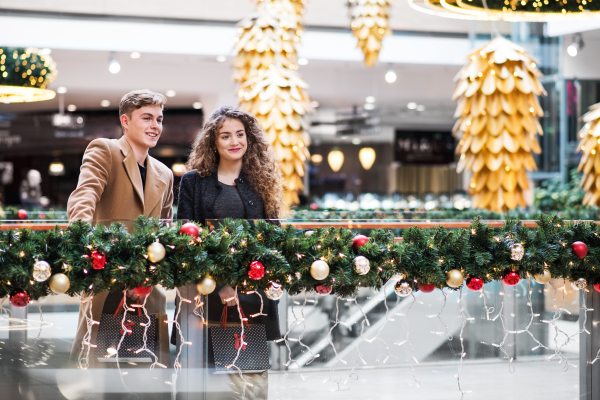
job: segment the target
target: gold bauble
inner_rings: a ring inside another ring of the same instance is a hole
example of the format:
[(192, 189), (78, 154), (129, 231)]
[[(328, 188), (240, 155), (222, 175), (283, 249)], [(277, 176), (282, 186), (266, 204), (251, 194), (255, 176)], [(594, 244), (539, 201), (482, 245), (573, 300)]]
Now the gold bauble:
[(150, 244), (147, 249), (148, 253), (148, 258), (151, 262), (155, 263), (159, 262), (165, 257), (166, 251), (164, 246), (159, 242), (155, 242), (151, 244)]
[(329, 274), (329, 268), (328, 264), (324, 261), (320, 260), (315, 260), (312, 264), (310, 270), (311, 275), (314, 279), (319, 280), (324, 280)]
[(452, 269), (446, 273), (446, 277), (447, 281), (446, 282), (447, 286), (451, 287), (452, 288), (457, 288), (461, 286), (463, 282), (464, 278), (462, 272), (456, 269)]
[(70, 280), (65, 274), (61, 273), (57, 273), (50, 278), (49, 285), (51, 291), (57, 294), (63, 294), (67, 292), (70, 287)]
[(551, 276), (550, 272), (546, 269), (544, 269), (542, 273), (532, 275), (534, 279), (538, 284), (542, 284), (542, 285), (547, 283), (551, 280)]
[(207, 295), (211, 293), (215, 290), (216, 286), (216, 282), (215, 281), (212, 277), (208, 276), (206, 276), (202, 281), (196, 285), (198, 292), (203, 295)]

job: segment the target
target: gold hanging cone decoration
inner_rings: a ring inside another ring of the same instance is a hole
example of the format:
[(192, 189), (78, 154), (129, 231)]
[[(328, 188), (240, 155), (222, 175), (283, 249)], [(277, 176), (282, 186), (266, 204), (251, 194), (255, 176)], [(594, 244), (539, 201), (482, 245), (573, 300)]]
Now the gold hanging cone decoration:
[(364, 60), (367, 66), (371, 67), (377, 61), (384, 37), (391, 34), (391, 30), (389, 27), (389, 8), (391, 5), (391, 0), (349, 0), (348, 5), (350, 10), (352, 34), (358, 39), (357, 47), (361, 49), (364, 55)]
[(471, 54), (468, 62), (455, 78), (458, 82), (453, 98), (458, 104), (455, 114), (457, 120), (452, 133), (460, 139), (456, 152), (460, 157), (456, 172), (471, 171), (470, 188), (473, 207), (502, 212), (521, 206), (526, 207), (523, 191), (529, 188), (526, 171), (537, 170), (532, 153), (542, 153), (536, 135), (542, 135), (543, 131), (537, 118), (544, 114), (536, 96), (547, 95), (538, 79), (542, 76), (536, 65), (536, 61), (526, 53), (523, 48), (499, 36)]
[(590, 111), (583, 116), (585, 124), (579, 133), (580, 141), (577, 151), (583, 153), (578, 168), (578, 172), (583, 172), (583, 177), (580, 184), (585, 191), (583, 201), (583, 205), (591, 205), (600, 206), (600, 153), (600, 115), (600, 102), (590, 107)]
[(307, 133), (309, 126), (306, 116), (313, 110), (307, 90), (308, 86), (302, 79), (298, 73), (296, 45), (300, 40), (302, 32), (301, 18), (304, 11), (304, 0), (264, 0), (258, 3), (258, 11), (239, 24), (239, 35), (235, 48), (238, 53), (234, 64), (236, 71), (234, 79), (241, 84), (238, 93), (240, 107), (254, 115), (261, 124), (279, 159), (286, 184), (285, 198), (288, 205), (299, 204), (298, 192), (304, 190), (303, 178), (305, 173), (305, 163), (309, 156), (308, 147), (310, 139)]

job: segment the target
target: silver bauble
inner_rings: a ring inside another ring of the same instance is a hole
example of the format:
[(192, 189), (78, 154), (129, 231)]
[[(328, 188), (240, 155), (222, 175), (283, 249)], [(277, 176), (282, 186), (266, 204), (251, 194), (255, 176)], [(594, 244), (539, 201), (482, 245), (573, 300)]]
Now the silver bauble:
[(399, 281), (396, 283), (394, 288), (397, 295), (401, 297), (405, 297), (409, 296), (412, 292), (412, 288), (410, 284), (406, 281), (402, 280), (403, 281)]
[(321, 260), (315, 260), (312, 264), (310, 269), (310, 273), (312, 277), (316, 280), (322, 280), (326, 279), (329, 274), (329, 267), (327, 263), (325, 261)]
[(49, 264), (45, 261), (36, 261), (33, 267), (33, 277), (36, 281), (41, 282), (43, 282), (47, 280), (51, 275), (51, 268)]
[(366, 257), (362, 256), (357, 256), (354, 260), (355, 271), (360, 275), (364, 275), (368, 273), (370, 269), (370, 262)]
[(155, 263), (159, 262), (164, 258), (166, 254), (166, 250), (165, 248), (160, 242), (156, 241), (148, 246), (147, 251), (148, 249), (148, 258), (150, 262)]
[(584, 278), (580, 278), (576, 280), (571, 282), (571, 286), (572, 286), (574, 290), (582, 290), (586, 288), (588, 284), (586, 279)]
[(282, 296), (284, 292), (284, 291), (281, 284), (272, 281), (267, 290), (265, 290), (266, 296), (271, 300), (279, 300)]
[(522, 260), (525, 251), (523, 245), (520, 243), (516, 243), (511, 245), (510, 250), (511, 248), (511, 259), (514, 261), (518, 261)]

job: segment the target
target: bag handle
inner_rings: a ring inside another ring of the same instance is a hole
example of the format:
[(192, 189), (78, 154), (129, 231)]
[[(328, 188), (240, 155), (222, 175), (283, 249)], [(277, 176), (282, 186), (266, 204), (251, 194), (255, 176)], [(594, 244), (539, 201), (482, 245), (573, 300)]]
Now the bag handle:
[[(222, 315), (221, 318), (221, 326), (222, 326), (225, 331), (226, 329), (227, 316), (228, 310), (227, 312), (228, 307), (226, 304), (223, 309)], [(242, 324), (245, 323), (248, 328), (250, 330), (249, 326), (248, 321), (241, 307), (242, 306), (238, 304), (239, 309), (242, 317)]]
[[(125, 301), (124, 297), (123, 297), (117, 308), (117, 309), (114, 314), (113, 318), (117, 318), (116, 317), (119, 313), (119, 311), (123, 312), (124, 299)], [(138, 315), (141, 319), (141, 312), (140, 307), (137, 307)], [(139, 304), (138, 300), (136, 298), (136, 304), (140, 305)]]

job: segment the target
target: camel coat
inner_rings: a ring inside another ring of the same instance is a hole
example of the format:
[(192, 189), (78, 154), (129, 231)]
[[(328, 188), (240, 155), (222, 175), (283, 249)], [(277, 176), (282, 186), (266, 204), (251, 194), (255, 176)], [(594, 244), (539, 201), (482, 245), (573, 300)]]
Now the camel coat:
[[(109, 224), (114, 221), (124, 222), (128, 229), (132, 231), (134, 219), (140, 215), (165, 219), (173, 219), (173, 173), (169, 168), (154, 158), (148, 155), (146, 159), (147, 172), (144, 190), (135, 156), (124, 135), (119, 139), (97, 139), (90, 142), (84, 154), (77, 187), (69, 198), (67, 208), (69, 221), (84, 220), (93, 224)], [(86, 313), (91, 312), (93, 320), (99, 321), (108, 292), (104, 292), (93, 296), (92, 300), (83, 302), (80, 307), (78, 327), (71, 354), (71, 359), (76, 360), (82, 345), (83, 338), (87, 331)], [(148, 298), (146, 305), (149, 313), (166, 313), (166, 297), (163, 287), (154, 287)], [(95, 343), (98, 325), (93, 325), (91, 342)]]

